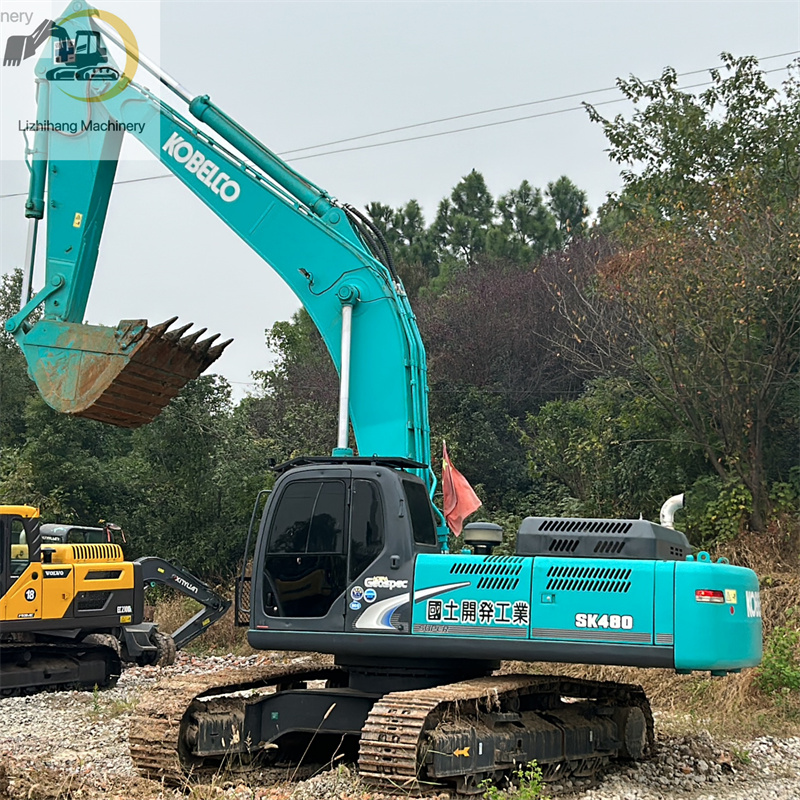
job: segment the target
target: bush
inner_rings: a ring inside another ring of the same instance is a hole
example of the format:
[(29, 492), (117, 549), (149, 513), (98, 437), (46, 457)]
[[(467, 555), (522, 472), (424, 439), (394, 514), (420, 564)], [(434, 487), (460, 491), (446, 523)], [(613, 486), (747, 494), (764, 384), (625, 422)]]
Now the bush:
[(745, 527), (752, 508), (752, 496), (748, 489), (738, 482), (723, 483), (717, 476), (705, 476), (698, 479), (687, 493), (686, 504), (686, 532), (693, 544), (703, 547), (716, 543), (733, 541)]
[[(768, 637), (761, 667), (758, 670), (756, 681), (761, 690), (773, 696), (776, 701), (781, 702), (791, 693), (800, 693), (800, 630), (790, 624), (776, 627)], [(790, 609), (786, 616), (791, 619), (797, 609)]]

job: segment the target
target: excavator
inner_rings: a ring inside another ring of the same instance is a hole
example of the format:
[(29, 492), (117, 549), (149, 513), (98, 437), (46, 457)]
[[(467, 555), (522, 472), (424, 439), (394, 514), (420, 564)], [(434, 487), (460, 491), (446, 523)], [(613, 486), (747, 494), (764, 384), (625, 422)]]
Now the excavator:
[[(208, 98), (190, 92), (140, 54), (138, 64), (186, 107), (182, 114), (137, 81), (115, 94), (90, 81), (86, 87), (95, 126), (83, 127), (89, 108), (47, 82), (48, 57), (36, 66), (39, 118), (78, 124), (80, 137), (37, 131), (30, 162), (28, 276), (21, 311), (5, 323), (23, 350), (33, 379), (47, 402), (61, 412), (131, 427), (147, 423), (190, 380), (217, 358), (223, 346), (140, 318), (106, 328), (82, 323), (123, 136), (133, 134), (180, 182), (233, 230), (290, 286), (318, 328), (340, 376), (339, 420), (332, 456), (306, 456), (280, 465), (272, 493), (254, 511), (237, 586), (237, 616), (254, 648), (324, 655), (166, 682), (155, 687), (138, 705), (130, 734), (132, 758), (142, 773), (160, 781), (183, 784), (187, 775), (214, 773), (229, 759), (238, 766), (357, 758), (362, 777), (380, 787), (412, 791), (441, 787), (472, 795), (535, 759), (546, 778), (594, 775), (615, 759), (644, 759), (654, 746), (653, 716), (643, 690), (635, 685), (538, 674), (500, 674), (500, 661), (622, 665), (726, 675), (760, 663), (762, 644), (759, 585), (755, 573), (693, 550), (672, 522), (676, 501), (667, 504), (663, 521), (527, 517), (518, 531), (513, 555), (493, 554), (504, 533), (498, 526), (477, 522), (465, 528), (464, 550), (450, 552), (446, 522), (432, 500), (437, 484), (431, 465), (425, 349), (408, 299), (380, 230), (358, 209), (340, 202), (292, 168)], [(47, 207), (46, 283), (34, 296), (30, 292), (37, 225)], [(89, 18), (113, 44), (125, 45), (101, 19)]]
[[(126, 562), (121, 546), (112, 540), (119, 527), (111, 524), (95, 527), (41, 523), (37, 507), (0, 505), (0, 697), (67, 688), (108, 688), (116, 685), (123, 663), (166, 666), (175, 662), (176, 652), (198, 637), (227, 612), (232, 602), (220, 596), (191, 573), (160, 558), (150, 556)], [(144, 621), (145, 588), (158, 585), (173, 589), (200, 602), (201, 608), (169, 637), (153, 623)]]

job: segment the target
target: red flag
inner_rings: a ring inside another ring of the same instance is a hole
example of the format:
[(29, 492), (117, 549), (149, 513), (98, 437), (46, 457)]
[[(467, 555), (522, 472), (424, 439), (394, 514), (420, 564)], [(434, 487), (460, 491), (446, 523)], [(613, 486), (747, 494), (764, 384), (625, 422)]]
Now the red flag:
[(444, 515), (448, 526), (456, 536), (460, 535), (465, 518), (478, 509), (482, 504), (467, 480), (460, 472), (453, 467), (446, 448), (446, 443), (443, 442), (443, 455), (442, 480)]

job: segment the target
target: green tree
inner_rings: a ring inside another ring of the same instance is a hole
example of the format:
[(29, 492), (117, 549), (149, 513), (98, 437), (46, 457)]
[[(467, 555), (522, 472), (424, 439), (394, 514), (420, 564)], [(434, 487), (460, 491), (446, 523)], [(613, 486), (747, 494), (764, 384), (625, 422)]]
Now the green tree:
[(540, 189), (532, 187), (528, 180), (523, 180), (519, 187), (510, 191), (498, 199), (497, 208), (500, 218), (499, 226), (490, 231), (487, 238), (488, 250), (491, 254), (525, 263), (530, 263), (561, 244), (556, 217), (545, 204)]
[(597, 378), (578, 399), (551, 401), (527, 418), (525, 442), (534, 479), (557, 480), (567, 487), (571, 495), (583, 503), (584, 513), (608, 517), (636, 517), (657, 518), (660, 506), (668, 496), (685, 490), (703, 473), (704, 465), (701, 451), (687, 441), (684, 432), (674, 426), (670, 415), (641, 387), (619, 377)]
[(226, 577), (233, 573), (241, 557), (250, 514), (257, 492), (271, 483), (266, 447), (260, 442), (245, 415), (233, 413), (229, 384), (219, 376), (207, 375), (190, 382), (154, 421), (133, 433), (131, 448), (110, 464), (120, 486), (118, 502), (109, 501), (117, 520), (130, 532), (134, 552), (138, 554), (155, 554), (181, 563), (205, 576)]
[[(24, 412), (26, 401), (35, 395), (35, 386), (28, 376), (25, 358), (13, 337), (0, 326), (0, 448), (22, 445), (25, 429)], [(22, 281), (22, 273), (19, 268), (2, 276), (0, 280), (0, 325), (19, 310)]]
[(595, 279), (555, 296), (574, 325), (573, 339), (591, 342), (610, 368), (635, 374), (638, 380), (701, 448), (724, 483), (738, 477), (752, 495), (751, 528), (762, 530), (769, 508), (767, 450), (777, 434), (786, 437), (788, 420), (778, 415), (797, 385), (800, 356), (800, 171), (800, 82), (795, 69), (780, 92), (769, 87), (755, 59), (724, 56), (726, 71), (711, 71), (712, 87), (698, 96), (678, 90), (676, 72), (667, 68), (659, 81), (647, 83), (635, 78), (620, 82), (621, 89), (638, 106), (630, 119), (605, 120), (592, 108), (591, 117), (603, 124), (615, 160), (626, 165), (623, 193), (612, 201), (627, 220), (618, 233), (622, 251), (601, 268)]
[(441, 201), (433, 227), (438, 239), (440, 250), (453, 262), (469, 267), (473, 265), (478, 255), (486, 251), (487, 234), (494, 224), (494, 200), (481, 173), (474, 169), (453, 188), (450, 198), (445, 198)]
[(267, 333), (267, 345), (277, 357), (271, 370), (253, 373), (260, 387), (260, 394), (243, 402), (243, 408), (272, 458), (283, 461), (299, 455), (329, 455), (335, 444), (338, 419), (338, 377), (329, 354), (317, 329), (307, 312), (302, 308), (288, 321), (277, 322)]
[(635, 77), (618, 81), (619, 88), (636, 107), (630, 117), (604, 118), (593, 106), (587, 106), (591, 119), (601, 124), (610, 145), (610, 158), (623, 166), (624, 191), (612, 199), (606, 210), (623, 209), (629, 217), (643, 213), (672, 221), (702, 210), (715, 198), (720, 186), (733, 180), (744, 190), (743, 180), (756, 179), (762, 196), (771, 198), (773, 202), (793, 204), (797, 198), (800, 175), (800, 60), (795, 60), (781, 90), (770, 86), (755, 57), (738, 58), (723, 52), (723, 69), (710, 70), (711, 86), (700, 94), (680, 90), (676, 70), (667, 66), (658, 81), (644, 81)]
[(566, 176), (561, 176), (558, 180), (549, 183), (547, 187), (547, 206), (554, 216), (557, 225), (558, 235), (553, 243), (552, 249), (562, 248), (574, 239), (584, 235), (587, 229), (586, 221), (590, 212), (587, 202), (587, 194), (581, 190)]
[(384, 204), (373, 202), (366, 207), (372, 220), (381, 231), (386, 239), (392, 253), (397, 271), (410, 298), (415, 298), (422, 287), (427, 285), (439, 272), (439, 257), (433, 232), (426, 225), (422, 209), (418, 202), (413, 199), (396, 210)]

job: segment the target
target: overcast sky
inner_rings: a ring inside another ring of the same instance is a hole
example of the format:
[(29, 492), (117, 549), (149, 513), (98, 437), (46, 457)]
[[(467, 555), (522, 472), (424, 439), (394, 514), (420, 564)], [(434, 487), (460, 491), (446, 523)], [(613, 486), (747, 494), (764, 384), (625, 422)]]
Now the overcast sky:
[[(164, 0), (133, 5), (110, 1), (97, 4), (126, 18), (147, 54), (195, 94), (206, 94), (277, 153), (437, 119), (579, 93), (590, 103), (618, 99), (618, 91), (589, 95), (589, 91), (611, 87), (619, 76), (657, 77), (667, 64), (683, 73), (717, 66), (721, 51), (765, 57), (800, 50), (800, 0), (749, 2), (603, 2), (229, 2)], [(86, 318), (92, 323), (115, 324), (119, 319), (144, 317), (155, 323), (174, 315), (236, 339), (217, 365), (240, 396), (247, 390), (251, 372), (269, 365), (263, 331), (298, 308), (294, 296), (257, 256), (174, 178), (118, 185), (114, 193)], [(473, 167), (483, 173), (495, 197), (526, 179), (540, 188), (564, 173), (587, 192), (593, 210), (619, 185), (619, 167), (608, 160), (601, 131), (581, 109), (432, 138), (299, 160), (314, 150), (287, 157), (296, 168), (341, 200), (360, 206), (376, 200), (396, 206), (416, 197), (431, 219), (440, 200)], [(33, 90), (13, 88), (8, 67), (1, 67), (0, 196), (27, 190), (22, 134), (11, 129), (27, 110)], [(580, 104), (580, 97), (452, 121), (324, 148), (334, 150), (572, 108)], [(23, 265), (25, 245), (24, 197), (0, 199), (0, 272)], [(134, 142), (125, 146), (117, 179), (164, 174), (168, 171)], [(0, 0), (0, 13), (35, 9), (36, 21), (47, 4)], [(32, 29), (4, 22), (0, 27), (0, 38)], [(630, 106), (624, 102), (603, 107), (606, 114), (630, 113)], [(791, 56), (764, 61), (767, 69), (785, 66)], [(35, 287), (44, 281), (40, 264)], [(694, 74), (685, 84), (705, 79)], [(769, 76), (777, 84), (785, 73)]]

